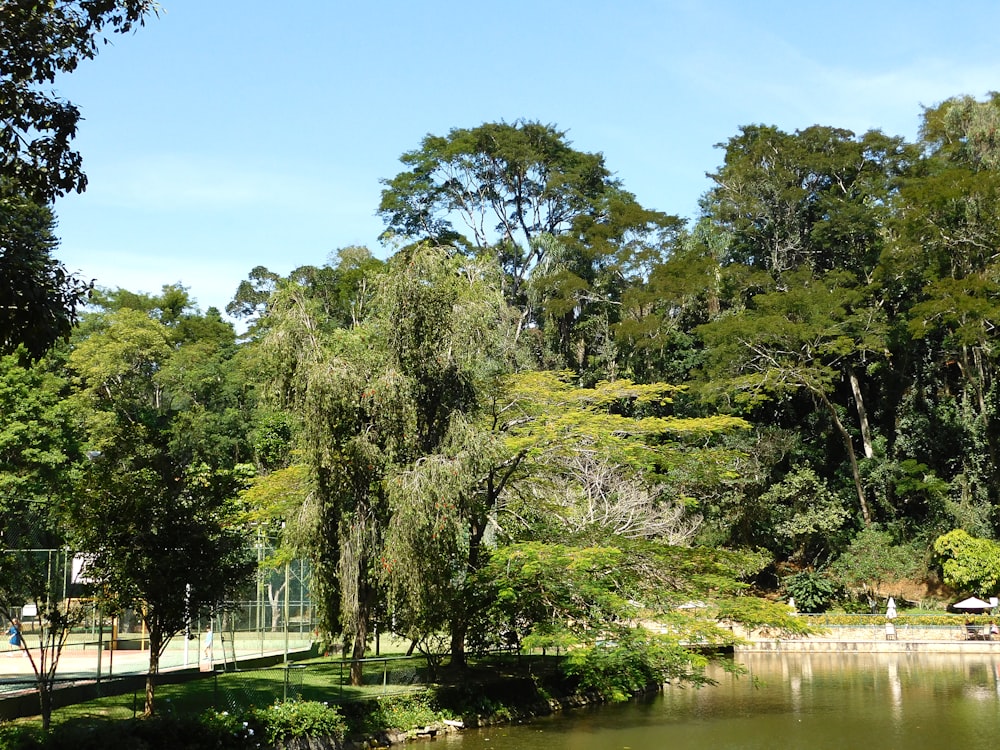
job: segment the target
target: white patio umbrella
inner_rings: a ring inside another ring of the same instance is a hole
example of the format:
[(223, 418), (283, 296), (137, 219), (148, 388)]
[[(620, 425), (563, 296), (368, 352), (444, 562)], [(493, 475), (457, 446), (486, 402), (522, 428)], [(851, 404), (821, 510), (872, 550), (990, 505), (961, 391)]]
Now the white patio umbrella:
[(897, 614), (896, 605), (893, 597), (889, 597), (887, 605), (886, 616), (887, 619), (892, 619), (896, 618)]
[(970, 597), (952, 605), (953, 609), (968, 610), (983, 610), (992, 608), (990, 602), (974, 597)]

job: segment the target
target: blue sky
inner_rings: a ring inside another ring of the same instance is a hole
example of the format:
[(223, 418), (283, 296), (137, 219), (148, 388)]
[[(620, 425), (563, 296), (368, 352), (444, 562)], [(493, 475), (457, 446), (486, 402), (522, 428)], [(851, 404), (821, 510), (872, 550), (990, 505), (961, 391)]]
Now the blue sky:
[(713, 146), (737, 134), (741, 125), (764, 122), (790, 131), (818, 124), (916, 137), (922, 108), (962, 93), (981, 97), (1000, 86), (1000, 2), (861, 2), (622, 0), (616, 2), (520, 0), (497, 3), (444, 0), (373, 0), (351, 3), (334, 0), (161, 0), (162, 14), (136, 33), (122, 37), (57, 84), (57, 93), (79, 105), (85, 119), (76, 138), (90, 182), (87, 192), (57, 200), (61, 258), (68, 268), (105, 286), (155, 293), (168, 282), (186, 285), (201, 307), (224, 307), (254, 265), (285, 274), (301, 264), (324, 264), (339, 247), (365, 244), (380, 258), (379, 181), (400, 172), (399, 155), (418, 146), (423, 135), (500, 120), (531, 119), (559, 126), (579, 150), (604, 153), (607, 165), (645, 206), (690, 218), (723, 154)]

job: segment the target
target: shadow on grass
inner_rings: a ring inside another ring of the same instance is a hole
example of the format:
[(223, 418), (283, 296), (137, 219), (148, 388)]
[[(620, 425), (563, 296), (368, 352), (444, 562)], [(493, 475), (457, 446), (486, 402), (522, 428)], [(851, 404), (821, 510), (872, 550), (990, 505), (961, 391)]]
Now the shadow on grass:
[[(254, 708), (261, 709), (286, 699), (298, 699), (336, 705), (345, 705), (384, 696), (397, 696), (420, 692), (432, 688), (461, 702), (495, 692), (497, 681), (514, 680), (508, 690), (526, 690), (536, 679), (550, 684), (558, 679), (558, 656), (536, 656), (497, 655), (471, 660), (466, 670), (452, 671), (445, 662), (432, 679), (423, 657), (384, 657), (365, 660), (363, 686), (349, 686), (350, 662), (324, 657), (298, 662), (287, 669), (283, 666), (242, 671), (207, 673), (202, 677), (184, 683), (157, 685), (156, 712), (168, 716), (196, 716), (211, 709), (241, 715)], [(144, 701), (143, 688), (121, 695), (111, 696), (59, 708), (53, 713), (53, 724), (93, 720), (122, 720), (141, 715)], [(504, 695), (496, 698), (513, 699), (526, 696)]]

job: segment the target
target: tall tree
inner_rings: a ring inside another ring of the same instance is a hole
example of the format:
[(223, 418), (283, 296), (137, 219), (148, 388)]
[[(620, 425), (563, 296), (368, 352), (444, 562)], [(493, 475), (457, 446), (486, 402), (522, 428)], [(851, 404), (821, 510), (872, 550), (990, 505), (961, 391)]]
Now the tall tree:
[(71, 146), (81, 116), (77, 107), (48, 90), (58, 75), (73, 72), (81, 61), (94, 58), (109, 32), (128, 32), (158, 9), (155, 0), (55, 0), (48, 2), (33, 0), (9, 0), (0, 7), (0, 145), (3, 157), (3, 177), (12, 182), (16, 191), (44, 203), (71, 191), (82, 192), (86, 186), (81, 157)]
[(43, 550), (65, 550), (67, 541), (63, 520), (64, 509), (72, 493), (72, 467), (82, 459), (74, 417), (66, 399), (69, 384), (61, 374), (66, 364), (60, 353), (28, 366), (15, 355), (0, 356), (0, 607), (8, 623), (26, 602), (35, 605), (40, 628), (22, 632), (21, 647), (33, 670), (38, 691), (43, 730), (49, 727), (58, 663), (71, 628), (80, 623), (85, 610), (71, 597), (66, 597), (66, 553), (53, 555)]
[[(790, 134), (773, 127), (749, 125), (725, 144), (725, 162), (712, 177), (716, 184), (703, 199), (705, 251), (693, 257), (702, 261), (703, 292), (709, 319), (693, 329), (709, 346), (703, 371), (708, 377), (724, 375), (727, 383), (749, 392), (782, 394), (783, 402), (773, 410), (790, 425), (799, 423), (812, 402), (820, 406), (844, 450), (864, 523), (873, 518), (859, 457), (874, 458), (878, 436), (870, 416), (870, 402), (880, 403), (882, 382), (873, 376), (888, 354), (886, 312), (879, 268), (891, 203), (901, 179), (917, 158), (917, 152), (901, 140), (873, 130), (858, 137), (848, 130), (815, 126)], [(855, 431), (859, 432), (861, 453), (855, 448)], [(829, 477), (837, 470), (833, 465), (822, 472)]]
[(78, 312), (88, 298), (92, 285), (69, 273), (53, 255), (58, 243), (54, 233), (55, 221), (51, 210), (15, 193), (7, 193), (2, 188), (5, 181), (0, 177), (0, 353), (11, 353), (23, 345), (27, 359), (38, 359), (60, 339), (67, 339), (78, 318)]
[(0, 5), (0, 353), (9, 353), (23, 342), (30, 357), (37, 358), (60, 338), (66, 339), (93, 285), (69, 273), (51, 254), (54, 248), (53, 221), (48, 207), (54, 199), (71, 191), (82, 192), (86, 186), (81, 155), (71, 147), (81, 116), (78, 108), (51, 90), (57, 76), (72, 72), (81, 61), (95, 57), (108, 32), (127, 32), (157, 10), (156, 0), (8, 0)]
[[(752, 306), (742, 314), (722, 317), (697, 329), (711, 348), (711, 373), (727, 378), (719, 384), (740, 392), (739, 398), (747, 401), (804, 390), (821, 405), (842, 440), (849, 462), (860, 510), (866, 524), (872, 520), (852, 435), (840, 416), (838, 405), (832, 397), (838, 385), (850, 379), (852, 362), (882, 351), (884, 325), (877, 311), (865, 303), (864, 290), (858, 290), (853, 275), (832, 271), (817, 279), (805, 267), (796, 273), (785, 273), (777, 290), (754, 296)], [(866, 426), (862, 402), (859, 398), (857, 406), (864, 434)]]
[(881, 250), (881, 229), (886, 217), (887, 201), (905, 171), (918, 154), (901, 140), (872, 130), (859, 137), (847, 130), (814, 125), (791, 135), (769, 126), (748, 126), (725, 144), (724, 165), (711, 177), (716, 184), (703, 199), (703, 211), (715, 223), (726, 229), (730, 236), (726, 262), (736, 262), (769, 271), (775, 278), (786, 272), (805, 266), (820, 274), (834, 269), (849, 270), (862, 281), (869, 280)]
[(445, 137), (427, 135), (419, 148), (400, 157), (408, 170), (385, 182), (379, 211), (387, 225), (387, 235), (442, 244), (493, 257), (502, 267), (505, 298), (523, 312), (522, 330), (540, 333), (534, 343), (545, 366), (583, 370), (609, 339), (608, 330), (616, 319), (622, 278), (647, 250), (670, 242), (683, 225), (679, 219), (642, 207), (609, 172), (602, 155), (573, 150), (563, 131), (536, 122), (520, 121), (513, 123), (487, 123), (471, 129), (454, 129)]
[[(981, 102), (968, 97), (955, 97), (925, 111), (920, 140), (926, 155), (892, 202), (895, 215), (882, 265), (885, 282), (906, 338), (897, 361), (908, 364), (904, 371), (918, 393), (907, 400), (913, 407), (910, 427), (923, 418), (938, 431), (920, 452), (905, 457), (926, 463), (952, 485), (959, 505), (981, 516), (968, 529), (977, 533), (994, 533), (998, 519), (989, 508), (996, 504), (997, 460), (1000, 456), (997, 354), (994, 339), (1000, 316), (997, 257), (994, 249), (1000, 241), (1000, 218), (995, 210), (1000, 193), (1000, 154), (993, 129), (1000, 116), (1000, 99), (995, 94)], [(940, 439), (949, 433), (959, 444)], [(900, 434), (899, 443), (908, 442), (908, 436)], [(954, 518), (952, 524), (971, 521)], [(944, 415), (949, 425), (940, 424)]]
[[(310, 291), (292, 283), (278, 292), (263, 343), (272, 358), (271, 385), (280, 401), (295, 412), (301, 424), (305, 453), (314, 477), (320, 507), (316, 556), (326, 626), (334, 635), (343, 629), (357, 659), (363, 654), (383, 573), (379, 561), (391, 519), (423, 503), (427, 497), (396, 493), (391, 476), (416, 464), (435, 467), (465, 413), (477, 410), (476, 363), (490, 360), (487, 343), (503, 329), (502, 302), (479, 266), (430, 248), (418, 248), (407, 256), (397, 256), (378, 280), (377, 290), (365, 313), (347, 329)], [(427, 517), (414, 510), (422, 528)]]
[[(251, 574), (253, 568), (244, 531), (236, 526), (237, 510), (233, 500), (249, 479), (251, 468), (237, 463), (238, 452), (215, 449), (233, 439), (231, 422), (212, 420), (203, 407), (218, 407), (222, 399), (212, 398), (205, 387), (224, 380), (224, 371), (231, 367), (217, 337), (220, 323), (233, 341), (232, 328), (209, 316), (205, 327), (180, 301), (172, 308), (177, 289), (167, 289), (156, 317), (127, 306), (102, 315), (70, 354), (70, 365), (80, 382), (79, 402), (90, 448), (97, 458), (83, 468), (79, 495), (69, 509), (75, 545), (89, 556), (88, 574), (114, 606), (135, 608), (144, 621), (150, 636), (150, 660), (146, 692), (146, 714), (152, 713), (160, 658), (172, 636), (186, 627), (191, 618), (212, 611)], [(204, 368), (215, 368), (207, 377)]]

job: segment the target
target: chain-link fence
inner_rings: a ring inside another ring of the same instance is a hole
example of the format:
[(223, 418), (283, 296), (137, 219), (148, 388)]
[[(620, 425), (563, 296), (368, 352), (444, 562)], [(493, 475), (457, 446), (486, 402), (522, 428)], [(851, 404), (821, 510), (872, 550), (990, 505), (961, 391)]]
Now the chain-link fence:
[[(149, 663), (149, 640), (140, 612), (127, 610), (112, 614), (102, 610), (98, 602), (91, 598), (86, 573), (86, 556), (66, 549), (5, 549), (1, 559), (42, 582), (31, 589), (45, 592), (34, 600), (0, 601), (6, 620), (3, 631), (16, 620), (26, 648), (31, 649), (36, 661), (51, 663), (54, 655), (52, 634), (47, 632), (43, 613), (54, 608), (68, 618), (70, 632), (59, 656), (57, 677), (68, 680), (93, 679), (98, 681), (147, 671)], [(311, 647), (316, 633), (316, 615), (310, 593), (311, 571), (308, 560), (293, 560), (275, 565), (267, 564), (271, 550), (264, 540), (258, 544), (257, 556), (261, 564), (254, 582), (243, 590), (250, 597), (223, 603), (213, 615), (193, 618), (185, 632), (174, 635), (158, 662), (161, 672), (186, 667), (233, 669), (250, 659), (280, 656), (284, 660), (300, 655)], [(31, 662), (11, 636), (0, 641), (0, 692), (10, 693), (13, 681), (33, 679)]]

